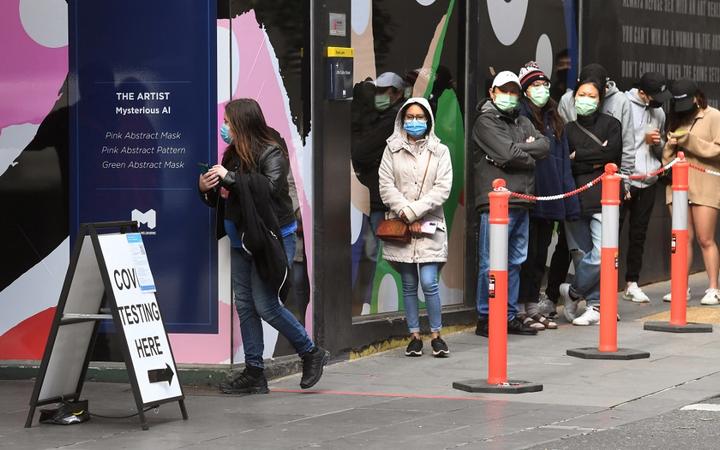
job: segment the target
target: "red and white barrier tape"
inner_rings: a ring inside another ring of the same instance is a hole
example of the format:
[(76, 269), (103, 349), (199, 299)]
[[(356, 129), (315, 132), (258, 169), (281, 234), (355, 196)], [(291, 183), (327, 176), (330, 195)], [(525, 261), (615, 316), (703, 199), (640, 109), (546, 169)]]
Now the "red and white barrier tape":
[(716, 171), (717, 170), (710, 169), (690, 163), (689, 162), (689, 167), (695, 170), (700, 172), (705, 173), (716, 176), (720, 176), (720, 172)]
[[(555, 201), (564, 199), (581, 193), (600, 183), (605, 174), (604, 173), (591, 181), (572, 191), (565, 193), (549, 196), (536, 196), (509, 191), (511, 197), (537, 202), (540, 201)], [(675, 157), (671, 162), (655, 171), (645, 174), (639, 174), (627, 175), (616, 173), (620, 178), (632, 180), (641, 180), (657, 176), (669, 169), (680, 160)], [(691, 165), (692, 167), (707, 173), (720, 176), (720, 172), (710, 171), (710, 169), (706, 169)], [(508, 190), (505, 188), (500, 188), (499, 191)]]

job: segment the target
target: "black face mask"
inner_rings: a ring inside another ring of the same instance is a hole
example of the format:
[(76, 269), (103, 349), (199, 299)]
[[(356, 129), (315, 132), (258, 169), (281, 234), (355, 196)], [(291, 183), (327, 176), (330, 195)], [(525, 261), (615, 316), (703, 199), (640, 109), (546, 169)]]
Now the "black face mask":
[(657, 109), (663, 106), (663, 103), (659, 102), (655, 100), (650, 100), (649, 105), (648, 103), (649, 108)]
[(692, 118), (696, 113), (698, 109), (698, 108), (697, 104), (693, 104), (692, 108), (689, 110), (681, 112), (677, 112), (675, 113), (679, 120), (682, 122), (686, 121)]

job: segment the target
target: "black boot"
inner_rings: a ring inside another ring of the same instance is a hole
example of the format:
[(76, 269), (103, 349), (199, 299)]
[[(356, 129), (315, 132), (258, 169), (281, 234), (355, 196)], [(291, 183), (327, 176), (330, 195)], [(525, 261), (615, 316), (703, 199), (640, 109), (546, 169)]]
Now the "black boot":
[(327, 350), (316, 346), (314, 349), (302, 356), (303, 362), (303, 372), (300, 384), (302, 389), (307, 389), (315, 385), (320, 379), (323, 373), (323, 369), (329, 360), (330, 354)]
[(253, 367), (249, 369), (246, 367), (244, 371), (229, 383), (220, 383), (220, 391), (226, 394), (239, 394), (243, 393), (258, 394), (265, 394), (269, 393), (267, 381), (263, 369)]

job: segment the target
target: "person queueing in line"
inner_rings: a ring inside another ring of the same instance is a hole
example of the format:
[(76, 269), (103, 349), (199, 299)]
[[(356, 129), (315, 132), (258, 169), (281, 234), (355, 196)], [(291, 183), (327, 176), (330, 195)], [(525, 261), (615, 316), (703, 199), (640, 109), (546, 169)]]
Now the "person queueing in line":
[(293, 346), (303, 361), (303, 371), (300, 386), (305, 389), (315, 385), (321, 378), (324, 365), (329, 361), (329, 352), (314, 344), (301, 324), (281, 303), (288, 291), (288, 266), (294, 258), (296, 222), (287, 180), (289, 165), (288, 156), (273, 138), (259, 105), (253, 99), (236, 99), (226, 104), (221, 136), (228, 145), (222, 157), (222, 164), (215, 165), (199, 178), (199, 191), (204, 202), (209, 206), (217, 209), (218, 229), (229, 237), (231, 245), (231, 273), (234, 302), (238, 313), (245, 357), (245, 370), (229, 383), (221, 383), (220, 388), (225, 393), (254, 393), (263, 394), (269, 392), (264, 370), (263, 352), (264, 348), (262, 319), (279, 331)]
[[(705, 94), (699, 89), (694, 81), (687, 79), (680, 79), (671, 84), (670, 89), (673, 95), (667, 122), (668, 138), (663, 155), (663, 161), (667, 163), (674, 159), (679, 151), (683, 151), (688, 162), (720, 172), (720, 111), (708, 105)], [(708, 287), (701, 301), (703, 305), (720, 305), (720, 291), (718, 291), (718, 273), (720, 266), (720, 258), (715, 238), (718, 213), (720, 209), (720, 177), (690, 169), (688, 183), (688, 199), (689, 203), (688, 220), (688, 232), (690, 241), (695, 238), (701, 250), (708, 279)], [(692, 245), (688, 245), (688, 270), (693, 262)], [(672, 205), (672, 188), (668, 185), (666, 200), (668, 205)], [(668, 293), (663, 300), (670, 301), (672, 297)], [(687, 297), (689, 301), (691, 294), (688, 288)]]
[[(603, 87), (603, 98), (599, 108), (600, 112), (614, 117), (622, 123), (622, 156), (620, 166), (620, 173), (628, 175), (632, 174), (634, 166), (635, 148), (634, 128), (630, 102), (624, 94), (619, 91), (615, 82), (611, 80), (605, 68), (599, 64), (594, 63), (583, 67), (580, 73), (579, 80), (585, 80), (592, 78), (599, 80)], [(553, 255), (548, 276), (548, 283), (545, 293), (550, 300), (555, 301), (560, 297), (559, 286), (566, 281), (570, 261), (564, 224), (558, 226), (558, 244)], [(564, 94), (559, 102), (558, 111), (566, 124), (578, 119), (575, 104), (575, 91), (571, 90)], [(629, 180), (623, 182), (626, 192), (629, 188)]]
[[(560, 285), (560, 293), (564, 300), (564, 314), (567, 320), (575, 325), (585, 326), (599, 323), (600, 291), (600, 266), (602, 217), (601, 210), (601, 192), (600, 185), (582, 192), (579, 196), (581, 211), (581, 219), (574, 221), (566, 221), (565, 226), (568, 247), (575, 267), (575, 278), (573, 284), (565, 283)], [(569, 143), (573, 174), (577, 186), (585, 185), (603, 174), (607, 163), (619, 164), (622, 154), (621, 123), (616, 119), (598, 110), (605, 94), (604, 81), (593, 78), (580, 81), (575, 91), (575, 109), (577, 113), (577, 120), (566, 124), (565, 131)], [(588, 303), (583, 315), (576, 316), (578, 303), (583, 297)]]
[[(546, 136), (550, 144), (550, 157), (535, 162), (535, 195), (540, 196), (556, 195), (574, 190), (575, 186), (570, 164), (568, 143), (564, 130), (564, 124), (557, 112), (557, 104), (550, 96), (550, 83), (548, 77), (543, 73), (535, 62), (530, 62), (520, 69), (519, 76), (524, 95), (521, 101), (520, 114), (528, 118), (538, 131)], [(521, 267), (520, 278), (519, 299), (522, 323), (539, 330), (556, 328), (554, 304), (545, 298), (544, 301), (550, 303), (551, 309), (547, 316), (541, 312), (539, 307), (541, 283), (545, 273), (548, 250), (556, 223), (579, 218), (579, 205), (577, 197), (573, 196), (565, 199), (537, 202), (530, 211), (529, 234), (527, 258)]]
[[(392, 72), (384, 72), (374, 82), (370, 81), (358, 89), (358, 93), (365, 87), (372, 85), (374, 94), (373, 99), (374, 106), (373, 111), (367, 111), (360, 105), (359, 98), (353, 98), (353, 122), (351, 140), (351, 162), (359, 181), (368, 188), (370, 199), (370, 214), (368, 219), (374, 242), (373, 248), (377, 250), (379, 242), (375, 235), (380, 222), (385, 216), (387, 208), (383, 203), (378, 190), (378, 171), (388, 137), (393, 133), (395, 119), (400, 108), (405, 100), (404, 95), (405, 83), (400, 76)], [(372, 290), (370, 285), (363, 294), (363, 303), (360, 315), (366, 315), (370, 313)], [(372, 254), (371, 258), (374, 262), (377, 254)]]
[[(661, 106), (672, 97), (665, 78), (661, 73), (650, 72), (643, 74), (636, 86), (625, 93), (631, 104), (635, 141), (634, 174), (645, 174), (653, 172), (661, 167), (662, 153), (665, 142), (661, 132), (665, 126), (665, 114)], [(629, 240), (626, 257), (626, 271), (625, 275), (626, 285), (622, 298), (637, 303), (648, 303), (650, 299), (638, 285), (643, 259), (643, 255), (646, 236), (656, 198), (657, 176), (638, 180), (631, 180), (630, 185), (621, 208), (619, 223), (622, 228), (626, 216), (629, 216)]]
[[(519, 114), (519, 99), (522, 89), (518, 76), (508, 70), (497, 74), (489, 91), (490, 98), (483, 101), (478, 107), (480, 113), (472, 129), (471, 138), (474, 145), (473, 154), (473, 168), (475, 175), (475, 203), (479, 217), (478, 255), (479, 265), (477, 287), (477, 306), (479, 317), (476, 330), (477, 335), (488, 337), (489, 291), (489, 194), (492, 190), (493, 179), (503, 178), (508, 190), (533, 196), (535, 189), (534, 173), (537, 161), (549, 156), (550, 146), (548, 138), (535, 128), (528, 118)], [(511, 197), (509, 201), (508, 245), (508, 289), (507, 330), (510, 334), (533, 335), (538, 331), (525, 325), (518, 318), (518, 300), (520, 267), (527, 257), (529, 216), (528, 210), (532, 204), (526, 200)]]
[(399, 110), (395, 123), (395, 131), (388, 139), (379, 170), (379, 191), (384, 204), (389, 207), (388, 218), (400, 218), (409, 225), (412, 241), (405, 243), (388, 241), (384, 243), (383, 258), (391, 263), (401, 276), (407, 325), (412, 338), (406, 349), (406, 356), (421, 356), (423, 345), (420, 333), (418, 297), (418, 283), (423, 289), (432, 337), (431, 344), (433, 355), (437, 357), (449, 356), (449, 348), (440, 335), (442, 324), (439, 285), (439, 272), (448, 255), (447, 228), (442, 205), (448, 199), (452, 184), (452, 168), (449, 150), (434, 133), (434, 120), (429, 102), (423, 98), (411, 98)]

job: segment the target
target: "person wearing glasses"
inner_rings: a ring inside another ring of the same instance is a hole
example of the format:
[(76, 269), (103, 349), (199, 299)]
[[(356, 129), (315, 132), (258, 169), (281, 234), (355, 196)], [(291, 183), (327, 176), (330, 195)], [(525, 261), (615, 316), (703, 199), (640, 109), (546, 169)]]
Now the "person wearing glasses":
[[(557, 111), (557, 102), (550, 97), (550, 80), (536, 63), (531, 61), (520, 69), (519, 76), (523, 92), (520, 108), (520, 114), (528, 118), (539, 132), (543, 133), (550, 143), (550, 154), (548, 158), (536, 161), (535, 168), (535, 196), (551, 196), (574, 190), (575, 186), (570, 163), (567, 137), (564, 131), (564, 124)], [(519, 316), (525, 325), (540, 330), (557, 328), (555, 304), (546, 297), (540, 300), (540, 287), (545, 273), (548, 250), (556, 224), (568, 220), (578, 220), (580, 213), (578, 198), (574, 196), (565, 199), (537, 202), (530, 211), (528, 249), (527, 260), (521, 265), (519, 296)]]
[(422, 356), (423, 342), (420, 334), (418, 284), (422, 287), (430, 325), (432, 354), (436, 357), (445, 357), (449, 355), (448, 346), (440, 335), (442, 325), (439, 280), (440, 269), (448, 256), (447, 226), (442, 206), (449, 196), (452, 184), (452, 168), (449, 150), (435, 134), (433, 117), (430, 105), (426, 98), (410, 98), (401, 108), (396, 116), (394, 133), (389, 137), (379, 168), (379, 192), (383, 202), (388, 208), (387, 218), (399, 218), (408, 224), (412, 239), (406, 243), (385, 241), (383, 251), (383, 258), (391, 263), (401, 276), (406, 317), (411, 340), (406, 350), (406, 356)]

